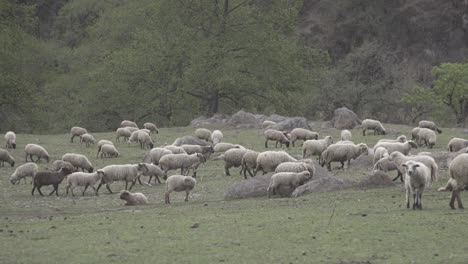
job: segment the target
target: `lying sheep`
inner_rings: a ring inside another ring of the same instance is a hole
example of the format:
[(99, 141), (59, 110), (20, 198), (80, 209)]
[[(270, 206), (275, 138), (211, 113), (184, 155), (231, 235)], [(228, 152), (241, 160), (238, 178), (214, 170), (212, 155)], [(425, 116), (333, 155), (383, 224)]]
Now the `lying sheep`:
[(96, 157), (97, 159), (99, 156), (99, 154), (103, 145), (105, 144), (114, 145), (113, 142), (106, 140), (100, 140), (99, 142), (98, 140), (97, 147), (98, 149)]
[(407, 208), (410, 208), (410, 204), (409, 199), (411, 193), (413, 193), (414, 200), (413, 201), (413, 210), (417, 209), (422, 209), (422, 194), (425, 188), (431, 186), (431, 173), (429, 168), (422, 163), (414, 161), (408, 161), (401, 165), (405, 168), (405, 178), (406, 200), (406, 204)]
[(223, 138), (223, 133), (219, 130), (214, 130), (211, 135), (211, 143), (212, 141), (214, 145), (218, 144), (218, 143), (222, 142)]
[(129, 128), (121, 128), (123, 127), (116, 129), (116, 141), (119, 142), (120, 142), (120, 138), (123, 137), (125, 141), (129, 141), (128, 140), (133, 132), (128, 129)]
[(140, 144), (140, 148), (143, 149), (147, 147), (147, 148), (152, 149), (154, 146), (153, 140), (151, 138), (148, 133), (140, 133), (142, 132), (138, 133), (138, 141)]
[(282, 172), (276, 173), (272, 175), (268, 189), (267, 188), (268, 198), (272, 195), (275, 195), (279, 189), (283, 186), (288, 187), (293, 190), (302, 185), (311, 179), (311, 175), (308, 171), (304, 171), (299, 173), (289, 172)]
[(10, 182), (13, 184), (19, 184), (22, 178), (23, 180), (24, 178), (24, 183), (26, 183), (26, 177), (31, 177), (32, 180), (38, 172), (38, 166), (34, 163), (25, 163), (24, 165), (18, 166), (10, 178)]
[(52, 170), (54, 171), (58, 171), (63, 168), (67, 168), (68, 169), (72, 172), (75, 172), (75, 167), (69, 162), (61, 160), (55, 160), (52, 164)]
[(443, 131), (439, 128), (437, 126), (434, 122), (425, 120), (423, 120), (419, 122), (418, 127), (423, 128), (432, 129), (430, 130), (437, 131), (440, 135), (442, 132)]
[(275, 173), (284, 172), (294, 172), (298, 173), (304, 171), (308, 171), (310, 174), (310, 178), (312, 178), (315, 173), (315, 168), (312, 160), (310, 159), (304, 159), (299, 161), (293, 162), (286, 162), (282, 163), (275, 169)]
[(128, 120), (123, 120), (120, 125), (120, 127), (131, 127), (138, 128), (137, 124), (135, 122)]
[(85, 146), (88, 147), (95, 144), (95, 140), (93, 136), (90, 134), (86, 134), (88, 133), (81, 135), (80, 138), (80, 144), (81, 146), (84, 142), (85, 144)]
[(163, 148), (171, 151), (173, 155), (174, 154), (187, 154), (185, 150), (182, 147), (178, 146), (170, 145), (166, 145), (168, 146), (164, 146)]
[(405, 135), (401, 135), (399, 136), (395, 139), (380, 139), (377, 143), (387, 142), (390, 143), (397, 143), (397, 142), (401, 143), (405, 143), (407, 141), (407, 137)]
[(88, 133), (86, 129), (85, 128), (74, 126), (76, 127), (72, 127), (70, 131), (71, 137), (70, 141), (71, 141), (72, 144), (73, 142), (74, 137), (79, 137), (87, 133)]
[(66, 194), (68, 195), (70, 188), (72, 196), (75, 196), (73, 190), (78, 186), (84, 187), (82, 194), (83, 197), (85, 193), (85, 192), (88, 187), (91, 187), (94, 191), (97, 197), (98, 194), (95, 187), (94, 187), (97, 182), (101, 181), (101, 180), (104, 175), (104, 171), (102, 170), (97, 170), (96, 172), (92, 173), (79, 172), (75, 172), (69, 175), (68, 175), (67, 179)]
[(182, 136), (184, 137), (177, 138), (172, 145), (176, 146), (187, 145), (195, 145), (206, 146), (210, 145), (210, 143), (204, 140), (191, 136)]
[(397, 177), (392, 180), (397, 180), (400, 176), (400, 180), (403, 181), (403, 179), (402, 175), (404, 171), (403, 167), (402, 166), (405, 162), (409, 161), (413, 161), (420, 162), (424, 164), (429, 168), (431, 172), (430, 177), (431, 175), (431, 181), (437, 181), (438, 177), (438, 166), (434, 159), (432, 157), (424, 155), (409, 156), (405, 156), (403, 153), (396, 151), (390, 153), (389, 158), (390, 161), (393, 161), (398, 168), (399, 172)]
[(344, 141), (351, 141), (352, 137), (352, 133), (348, 130), (344, 129), (346, 130), (342, 130), (341, 133), (341, 140)]
[[(164, 172), (157, 166), (153, 164), (146, 164), (147, 170), (148, 171), (143, 172), (142, 176), (149, 176), (148, 185), (150, 185), (151, 180), (154, 176), (155, 178), (155, 183), (156, 181), (160, 184), (161, 184), (160, 177), (162, 177), (164, 176)], [(139, 183), (141, 184), (140, 178), (138, 178)]]
[(9, 131), (5, 134), (4, 138), (5, 138), (5, 147), (6, 149), (13, 148), (11, 149), (16, 149), (16, 134), (14, 132), (10, 131)]
[(374, 150), (374, 154), (373, 163), (374, 164), (379, 160), (384, 157), (388, 156), (389, 155), (388, 150), (382, 147), (378, 147), (378, 148)]
[(268, 148), (268, 141), (271, 140), (276, 142), (275, 147), (276, 149), (278, 145), (279, 142), (280, 144), (281, 148), (284, 143), (288, 149), (289, 147), (290, 141), (284, 132), (273, 129), (268, 129), (264, 131), (265, 141), (265, 148)]
[(67, 153), (62, 156), (62, 160), (71, 163), (77, 170), (80, 169), (84, 172), (86, 169), (89, 173), (93, 172), (93, 167), (91, 163), (87, 158), (86, 156), (79, 154), (71, 153)]
[(49, 195), (51, 195), (55, 192), (58, 197), (58, 187), (59, 185), (63, 180), (66, 176), (72, 173), (69, 169), (65, 168), (63, 168), (59, 171), (41, 171), (37, 172), (33, 179), (33, 188), (31, 192), (33, 196), (36, 188), (42, 197), (43, 195), (40, 189), (41, 189), (42, 186), (53, 185), (54, 189)]
[[(104, 183), (107, 189), (111, 193), (113, 193), (109, 186), (115, 181), (125, 181), (125, 190), (130, 190), (134, 185), (139, 177), (148, 170), (146, 164), (140, 163), (138, 164), (112, 165), (108, 165), (101, 170), (105, 173), (104, 174), (96, 190), (96, 194)], [(131, 182), (130, 188), (128, 188), (128, 183)]]
[(282, 163), (285, 162), (292, 162), (297, 161), (297, 160), (284, 151), (266, 151), (259, 154), (256, 161), (257, 165), (255, 169), (254, 176), (260, 171), (262, 171), (264, 175), (268, 172), (274, 172), (277, 166)]
[(436, 133), (432, 130), (427, 128), (420, 128), (418, 133), (418, 137), (420, 142), (420, 144), (422, 144), (429, 148), (433, 148), (434, 144), (435, 145), (437, 137)]
[(196, 184), (196, 180), (193, 178), (189, 176), (175, 175), (171, 175), (173, 176), (168, 177), (166, 181), (165, 203), (170, 205), (170, 195), (173, 191), (178, 192), (186, 191), (185, 203), (186, 201), (187, 203), (190, 192), (194, 189), (194, 188)]
[(148, 129), (151, 133), (155, 133), (158, 134), (159, 132), (159, 130), (157, 126), (153, 123), (147, 122), (148, 123), (144, 123), (143, 127), (146, 129)]
[(255, 170), (257, 165), (256, 163), (257, 157), (258, 159), (259, 152), (258, 152), (251, 150), (247, 150), (243, 156), (241, 162), (242, 165), (241, 172), (242, 173), (244, 174), (244, 178), (247, 179), (246, 171), (247, 172), (248, 172), (252, 178), (255, 173)]
[(148, 156), (148, 159), (145, 158), (144, 161), (146, 163), (151, 163), (155, 165), (159, 165), (159, 162), (160, 160), (164, 155), (173, 154), (169, 149), (161, 148), (154, 148), (150, 150), (147, 156)]
[(331, 136), (325, 136), (323, 139), (319, 140), (308, 140), (304, 142), (303, 147), (303, 158), (309, 158), (314, 155), (318, 155), (319, 164), (321, 161), (321, 155), (325, 149), (333, 143), (333, 140)]
[(293, 147), (295, 147), (295, 142), (298, 140), (302, 140), (304, 141), (309, 140), (313, 140), (313, 139), (317, 140), (319, 135), (318, 133), (310, 131), (306, 129), (300, 128), (294, 128), (290, 133), (290, 140), (292, 144)]
[(181, 145), (180, 147), (184, 149), (186, 153), (190, 155), (190, 154), (199, 153), (204, 155), (205, 159), (208, 159), (213, 152), (214, 154), (214, 151), (212, 147), (210, 146), (189, 145)]
[(368, 148), (366, 144), (362, 143), (356, 145), (346, 144), (338, 144), (330, 145), (322, 154), (322, 161), (321, 165), (322, 167), (326, 164), (329, 171), (331, 171), (331, 162), (341, 162), (341, 169), (345, 170), (344, 169), (344, 162), (347, 161), (347, 165), (349, 169), (351, 159), (357, 159), (362, 154), (368, 155)]
[(453, 159), (449, 166), (449, 172), (450, 178), (448, 181), (446, 186), (438, 189), (438, 191), (452, 191), (451, 199), (449, 204), (451, 209), (455, 209), (455, 198), (457, 202), (459, 209), (464, 209), (460, 196), (460, 192), (464, 190), (466, 186), (468, 186), (468, 153), (462, 153)]
[[(28, 162), (28, 157), (30, 158), (32, 162), (36, 162), (36, 163), (43, 158), (44, 159), (45, 159), (48, 164), (49, 160), (49, 155), (48, 153), (43, 147), (36, 144), (27, 144), (25, 147), (25, 162)], [(34, 156), (38, 157), (36, 161), (33, 160), (33, 156)]]
[(114, 145), (109, 144), (106, 144), (102, 145), (100, 150), (101, 152), (100, 158), (116, 158), (119, 156), (119, 152), (118, 151), (115, 147)]
[(236, 144), (229, 143), (223, 142), (219, 143), (217, 143), (213, 148), (214, 152), (222, 153), (225, 152), (230, 149), (235, 148), (244, 148), (243, 146)]
[(453, 138), (449, 141), (448, 146), (448, 151), (451, 152), (457, 152), (466, 147), (468, 147), (468, 140), (467, 140), (460, 138)]
[(148, 204), (148, 200), (144, 194), (139, 192), (137, 193), (132, 193), (128, 191), (124, 190), (123, 189), (120, 193), (120, 199), (127, 201), (125, 205), (143, 205)]
[(195, 130), (194, 134), (196, 138), (210, 142), (211, 142), (211, 131), (207, 129), (203, 128), (199, 128)]
[(193, 169), (193, 177), (196, 177), (197, 168), (206, 161), (205, 157), (199, 153), (189, 155), (187, 154), (169, 154), (162, 157), (159, 162), (160, 167), (164, 172), (164, 179), (167, 179), (167, 171), (181, 169), (181, 173), (183, 176), (185, 171), (188, 175), (190, 169)]
[(262, 127), (264, 129), (270, 127), (276, 124), (277, 123), (272, 121), (266, 120), (264, 122), (263, 120)]
[(368, 119), (364, 119), (362, 122), (363, 132), (363, 136), (367, 136), (366, 135), (367, 130), (372, 130), (374, 131), (374, 135), (385, 135), (386, 133), (386, 131), (380, 121), (376, 120)]
[(375, 150), (380, 147), (387, 149), (388, 153), (391, 153), (395, 151), (398, 151), (404, 154), (404, 155), (408, 155), (412, 147), (413, 148), (417, 149), (417, 147), (418, 147), (414, 141), (411, 140), (404, 143), (396, 142), (397, 143), (385, 142), (379, 143), (374, 146), (374, 150)]
[[(238, 167), (242, 166), (242, 159), (244, 155), (247, 151), (247, 149), (238, 149), (234, 148), (227, 151), (221, 156), (225, 163), (224, 167), (225, 169), (225, 174), (226, 176), (230, 176), (229, 168), (233, 167)], [(239, 172), (242, 173), (242, 170)]]
[(4, 162), (6, 162), (10, 164), (12, 168), (15, 164), (15, 160), (14, 159), (7, 150), (1, 149), (0, 150), (0, 166), (4, 167)]

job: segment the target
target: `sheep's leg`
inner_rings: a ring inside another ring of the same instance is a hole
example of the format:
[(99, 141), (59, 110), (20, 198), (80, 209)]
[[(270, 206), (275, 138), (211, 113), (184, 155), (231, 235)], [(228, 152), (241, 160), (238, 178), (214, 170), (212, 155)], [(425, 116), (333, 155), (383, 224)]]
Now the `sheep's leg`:
[(456, 198), (457, 200), (459, 210), (460, 209), (464, 209), (464, 207), (463, 207), (460, 195), (460, 190), (457, 190)]
[(134, 180), (133, 180), (131, 185), (130, 186), (128, 190), (130, 191), (135, 184), (136, 183), (136, 179)]
[(271, 198), (272, 188), (270, 185), (267, 190), (268, 198)]
[(92, 185), (90, 185), (93, 190), (96, 194), (97, 197), (98, 194), (96, 192), (96, 188)]
[(449, 203), (449, 204), (451, 208), (451, 209), (455, 209), (454, 202), (455, 204), (455, 199), (457, 195), (456, 192), (457, 194), (457, 190), (453, 190), (452, 193), (451, 199)]
[(160, 179), (158, 175), (155, 175), (155, 181), (156, 183), (156, 179), (158, 183), (161, 184), (162, 182), (161, 183)]
[(37, 189), (41, 196), (44, 196), (41, 191), (40, 188), (42, 188), (38, 186)]
[[(276, 141), (275, 146), (276, 149), (279, 142), (280, 141), (278, 141)], [(282, 148), (282, 143), (281, 146)]]
[(196, 178), (197, 170), (195, 169), (193, 169), (193, 173), (192, 177), (195, 178)]
[[(90, 184), (87, 184), (84, 189), (82, 193), (82, 197), (83, 196), (85, 195), (85, 191), (86, 191), (89, 185)], [(73, 189), (71, 190), (73, 191)], [(73, 192), (72, 193), (73, 196)]]
[(55, 184), (53, 185), (54, 189), (49, 195), (49, 196), (53, 194), (55, 191), (57, 197), (58, 195), (58, 184)]
[(414, 211), (416, 209), (417, 197), (416, 193), (417, 192), (413, 191), (413, 206), (412, 207)]
[(350, 160), (348, 160), (347, 163), (347, 169), (351, 168), (350, 167)]
[(170, 193), (168, 190), (165, 194), (165, 202), (166, 204), (170, 204)]
[(108, 191), (112, 194), (113, 193), (111, 189), (110, 188), (109, 184), (106, 184), (106, 187)]
[(332, 171), (331, 166), (331, 162), (330, 162), (328, 163), (327, 164), (327, 169), (330, 171)]
[(268, 140), (266, 140), (265, 143), (265, 148), (268, 148)]
[(73, 143), (73, 140), (75, 136), (73, 134), (70, 140), (71, 143)]
[(409, 202), (410, 198), (410, 190), (408, 189), (406, 189), (406, 206), (408, 210), (410, 207), (410, 200)]
[[(140, 185), (142, 185), (142, 183), (140, 177), (137, 178)], [(151, 177), (150, 175), (150, 181), (151, 179), (152, 175)]]
[(344, 161), (340, 161), (341, 165), (341, 169), (344, 170)]
[(191, 191), (186, 191), (185, 203), (186, 202), (188, 202), (189, 192)]
[(25, 162), (28, 162), (28, 158), (27, 160), (28, 154), (25, 154)]
[(225, 166), (225, 175), (227, 176), (231, 176), (229, 171), (229, 167), (227, 166)]
[(36, 185), (33, 185), (33, 188), (31, 192), (31, 195), (34, 196), (34, 192), (36, 188)]
[(295, 141), (296, 140), (292, 141), (292, 146), (295, 147)]
[(422, 192), (421, 190), (418, 192), (419, 196), (419, 200), (418, 198), (419, 205), (419, 209), (422, 210)]
[(366, 136), (366, 129), (363, 129), (363, 136)]

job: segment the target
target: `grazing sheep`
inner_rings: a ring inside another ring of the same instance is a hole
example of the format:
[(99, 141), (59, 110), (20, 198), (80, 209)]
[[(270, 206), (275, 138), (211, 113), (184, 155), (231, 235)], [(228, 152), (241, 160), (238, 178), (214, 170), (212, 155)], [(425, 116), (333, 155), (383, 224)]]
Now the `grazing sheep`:
[(438, 177), (438, 166), (434, 159), (432, 157), (424, 155), (409, 156), (405, 156), (403, 153), (396, 151), (390, 153), (389, 158), (390, 161), (393, 161), (398, 168), (399, 172), (397, 177), (392, 180), (396, 181), (400, 176), (400, 180), (403, 181), (402, 173), (404, 172), (402, 165), (403, 164), (408, 161), (413, 161), (420, 162), (426, 165), (431, 171), (431, 181), (437, 181)]
[(212, 141), (214, 145), (218, 144), (218, 143), (222, 142), (223, 138), (223, 133), (219, 130), (214, 130), (211, 135), (211, 143)]
[(88, 147), (92, 144), (93, 145), (95, 144), (95, 140), (93, 136), (90, 134), (86, 134), (88, 133), (81, 135), (80, 138), (80, 144), (81, 146), (84, 142), (85, 144), (85, 146)]
[(175, 175), (171, 175), (173, 176), (168, 177), (166, 181), (165, 203), (170, 205), (170, 195), (173, 191), (178, 192), (186, 191), (185, 203), (186, 202), (188, 201), (189, 194), (194, 188), (196, 184), (197, 183), (195, 179), (189, 176)]
[(93, 172), (93, 167), (91, 163), (87, 158), (86, 156), (79, 154), (71, 153), (67, 153), (62, 156), (62, 160), (71, 163), (75, 168), (80, 169), (83, 171), (86, 170), (90, 173)]
[(217, 143), (213, 148), (214, 152), (218, 152), (220, 153), (225, 152), (230, 149), (235, 148), (244, 148), (243, 146), (236, 144), (229, 143), (223, 142), (219, 143)]
[(209, 146), (190, 145), (181, 145), (180, 147), (184, 149), (187, 154), (189, 154), (200, 153), (204, 155), (207, 160), (213, 152), (214, 153), (213, 147)]
[(52, 170), (54, 171), (58, 171), (63, 168), (68, 168), (71, 172), (75, 172), (75, 167), (69, 162), (61, 160), (55, 160), (52, 164)]
[(147, 122), (148, 123), (144, 123), (143, 127), (146, 129), (148, 129), (151, 133), (155, 133), (158, 134), (159, 132), (159, 130), (157, 126), (153, 123)]
[(187, 154), (185, 150), (181, 147), (180, 146), (168, 145), (169, 146), (164, 146), (163, 148), (171, 151), (173, 155), (174, 154)]
[(431, 174), (430, 170), (427, 166), (422, 163), (414, 161), (408, 161), (401, 165), (405, 168), (405, 178), (406, 200), (406, 204), (407, 208), (410, 208), (410, 204), (409, 199), (411, 193), (413, 193), (413, 210), (418, 209), (422, 209), (422, 194), (425, 188), (431, 186)]
[[(155, 183), (156, 181), (161, 184), (160, 178), (158, 177), (162, 177), (164, 176), (164, 172), (157, 166), (153, 164), (146, 164), (148, 170), (145, 172), (143, 172), (142, 176), (149, 176), (148, 185), (150, 184), (152, 178), (155, 177)], [(141, 184), (140, 178), (138, 178), (139, 183)]]
[(295, 142), (298, 140), (302, 140), (304, 141), (309, 140), (313, 140), (313, 139), (317, 140), (319, 136), (319, 134), (315, 132), (310, 131), (306, 129), (300, 128), (294, 128), (290, 133), (290, 140), (292, 144), (293, 147), (295, 147)]
[(102, 145), (100, 150), (101, 152), (101, 156), (100, 154), (101, 159), (104, 158), (116, 158), (119, 156), (119, 152), (117, 150), (114, 145), (109, 144), (106, 144)]
[(380, 139), (377, 143), (387, 142), (392, 143), (396, 143), (398, 142), (403, 143), (407, 141), (408, 141), (406, 136), (404, 135), (400, 135), (400, 136), (396, 138), (398, 139)]
[(164, 179), (167, 179), (167, 172), (170, 170), (174, 170), (181, 169), (181, 174), (183, 175), (185, 170), (188, 175), (189, 170), (193, 168), (193, 177), (196, 177), (197, 168), (206, 161), (205, 157), (199, 153), (195, 153), (190, 155), (186, 154), (169, 154), (162, 157), (159, 161), (160, 168), (164, 171)]
[(391, 171), (395, 171), (395, 169), (398, 173), (398, 175), (396, 179), (399, 177), (400, 177), (400, 171), (399, 171), (397, 166), (394, 162), (390, 160), (388, 156), (385, 156), (380, 159), (374, 164), (373, 171), (378, 170), (385, 172)]
[(418, 127), (422, 128), (426, 128), (430, 129), (434, 131), (437, 131), (440, 135), (442, 132), (443, 131), (439, 128), (437, 126), (434, 122), (425, 120), (423, 120), (419, 122)]
[(387, 149), (388, 153), (391, 153), (395, 151), (398, 151), (404, 154), (404, 155), (408, 155), (412, 147), (413, 148), (417, 149), (417, 147), (418, 147), (414, 141), (411, 140), (404, 143), (397, 142), (391, 143), (393, 142), (383, 142), (379, 143), (374, 146), (374, 150), (375, 150), (380, 147)]
[(207, 129), (203, 128), (199, 128), (195, 130), (194, 134), (196, 138), (201, 139), (206, 141), (211, 142), (211, 131)]
[[(246, 172), (248, 172), (249, 173), (251, 177), (253, 177), (257, 165), (256, 163), (257, 157), (258, 159), (259, 152), (258, 152), (251, 150), (247, 150), (242, 158), (241, 162), (242, 164), (241, 172), (243, 172), (245, 180), (247, 177)], [(252, 172), (253, 170), (253, 174)]]
[(451, 209), (455, 209), (455, 198), (457, 202), (459, 209), (464, 209), (460, 196), (460, 192), (464, 190), (466, 186), (468, 186), (468, 153), (462, 153), (453, 159), (449, 166), (449, 172), (450, 178), (448, 181), (446, 186), (438, 189), (438, 191), (452, 191), (451, 199), (449, 205)]
[(36, 174), (38, 171), (38, 166), (34, 163), (25, 163), (24, 165), (18, 166), (10, 178), (10, 182), (13, 184), (19, 184), (22, 178), (23, 180), (24, 178), (24, 183), (26, 183), (26, 177), (30, 177), (33, 179)]
[(334, 144), (329, 146), (322, 154), (322, 161), (321, 165), (322, 167), (326, 164), (329, 171), (331, 171), (331, 162), (341, 162), (341, 169), (345, 170), (344, 169), (344, 162), (347, 161), (349, 169), (351, 159), (352, 160), (357, 158), (362, 154), (368, 155), (368, 149), (367, 144), (361, 143), (356, 145), (346, 144)]
[(138, 142), (138, 137), (140, 133), (144, 134), (148, 134), (147, 133), (141, 130), (135, 130), (137, 131), (133, 131), (130, 136), (127, 142), (127, 143), (131, 144), (129, 143), (134, 143)]
[(275, 169), (275, 173), (284, 172), (294, 172), (298, 173), (304, 171), (308, 171), (310, 174), (311, 179), (315, 173), (315, 168), (312, 160), (310, 159), (304, 159), (294, 162), (286, 162), (282, 163)]
[(83, 134), (87, 134), (88, 133), (86, 129), (81, 127), (72, 127), (70, 131), (71, 137), (71, 139), (70, 140), (72, 144), (73, 142), (74, 137), (79, 137), (83, 135)]
[(333, 140), (331, 136), (325, 136), (323, 139), (319, 140), (308, 140), (304, 142), (303, 147), (303, 158), (308, 158), (314, 155), (318, 155), (319, 164), (321, 161), (321, 155), (324, 150), (333, 143)]
[[(95, 192), (98, 193), (102, 185), (105, 184), (107, 189), (110, 193), (113, 193), (109, 185), (115, 181), (125, 181), (125, 190), (130, 190), (134, 185), (139, 177), (148, 170), (146, 164), (141, 163), (137, 164), (113, 165), (106, 166), (102, 170), (104, 174), (98, 187)], [(130, 188), (128, 188), (128, 183), (131, 182)]]
[(14, 167), (15, 162), (14, 158), (10, 155), (8, 151), (3, 149), (0, 149), (0, 166), (4, 167), (4, 162), (10, 163), (11, 167)]
[(150, 134), (140, 132), (139, 134), (138, 132), (138, 141), (140, 144), (140, 148), (143, 149), (146, 147), (149, 147), (147, 148), (151, 149), (155, 146), (154, 145), (153, 141), (149, 135)]
[(264, 129), (268, 127), (272, 126), (276, 124), (277, 123), (272, 121), (266, 120), (264, 122), (263, 120), (262, 127)]
[(412, 135), (411, 140), (412, 140), (418, 144), (419, 146), (420, 144), (419, 134), (420, 128), (418, 127), (414, 127), (416, 128), (413, 128), (411, 132), (411, 137)]
[(362, 122), (363, 132), (363, 136), (367, 136), (366, 135), (367, 130), (372, 130), (374, 131), (374, 135), (385, 135), (386, 133), (386, 131), (380, 121), (376, 120), (368, 119), (364, 119)]
[[(229, 150), (224, 153), (221, 157), (224, 160), (225, 164), (224, 169), (225, 167), (225, 175), (227, 176), (231, 176), (229, 170), (232, 167), (238, 167), (242, 166), (242, 159), (244, 155), (247, 151), (247, 149), (238, 149), (234, 148)], [(239, 172), (242, 173), (242, 170)]]
[(352, 137), (352, 133), (348, 130), (344, 129), (346, 130), (342, 130), (341, 133), (341, 140), (344, 141), (351, 141)]
[(11, 148), (16, 149), (16, 134), (14, 132), (10, 131), (8, 131), (5, 135), (4, 137), (6, 142), (5, 147), (7, 149)]
[(281, 148), (284, 143), (288, 149), (289, 147), (290, 141), (284, 132), (273, 129), (268, 129), (264, 131), (265, 141), (265, 148), (268, 148), (268, 141), (271, 140), (276, 142), (275, 147), (276, 149), (278, 145), (279, 142), (280, 144)]
[(120, 138), (123, 137), (125, 141), (129, 141), (128, 140), (132, 133), (128, 128), (121, 128), (123, 127), (116, 129), (116, 141), (119, 142), (120, 142)]
[(284, 151), (266, 151), (261, 153), (260, 153), (257, 158), (256, 163), (257, 164), (255, 169), (254, 176), (260, 171), (262, 171), (264, 175), (268, 172), (274, 172), (277, 166), (282, 163), (285, 162), (292, 162), (297, 161), (297, 160)]
[(75, 196), (73, 190), (78, 186), (84, 187), (82, 194), (83, 197), (85, 193), (85, 192), (88, 187), (91, 187), (94, 191), (97, 197), (98, 194), (95, 187), (94, 187), (97, 182), (101, 180), (104, 174), (104, 170), (97, 170), (96, 172), (92, 173), (79, 172), (75, 172), (69, 175), (68, 175), (67, 179), (66, 194), (68, 195), (70, 188), (72, 196)]
[(206, 146), (210, 145), (210, 143), (204, 140), (191, 136), (182, 136), (184, 137), (177, 138), (172, 145), (176, 146), (187, 145), (195, 145)]
[(373, 164), (374, 164), (379, 160), (384, 157), (388, 156), (389, 154), (387, 150), (388, 149), (386, 149), (382, 147), (377, 147), (379, 148), (375, 149), (374, 153)]
[(420, 144), (424, 144), (426, 147), (431, 148), (435, 145), (437, 137), (436, 133), (432, 130), (427, 128), (420, 128), (418, 133), (419, 141), (420, 139)]
[(114, 145), (113, 142), (106, 140), (102, 140), (98, 141), (97, 145), (98, 149), (96, 157), (97, 159), (99, 156), (99, 154), (101, 150), (101, 147), (105, 144)]
[(449, 141), (448, 146), (448, 151), (451, 152), (457, 152), (462, 149), (466, 147), (468, 147), (468, 140), (467, 140), (460, 138), (453, 138)]
[[(36, 144), (27, 144), (25, 147), (25, 162), (28, 162), (28, 157), (30, 158), (32, 162), (36, 162), (36, 163), (43, 158), (45, 159), (48, 164), (49, 160), (49, 155), (48, 153), (43, 147)], [(35, 161), (33, 160), (33, 156), (37, 156), (37, 160)]]
[(135, 131), (141, 130), (137, 127), (125, 126), (127, 127), (122, 127), (128, 130), (132, 133)]
[(131, 206), (129, 205), (143, 205), (148, 204), (148, 200), (146, 196), (142, 193), (138, 192), (136, 193), (132, 193), (128, 191), (124, 190), (123, 189), (120, 193), (120, 199), (127, 201), (125, 205)]
[(69, 169), (65, 168), (63, 168), (59, 171), (41, 171), (37, 172), (33, 179), (33, 188), (31, 192), (33, 196), (36, 188), (42, 197), (43, 195), (40, 189), (42, 186), (53, 185), (54, 189), (49, 195), (51, 195), (55, 192), (58, 197), (58, 187), (59, 185), (63, 180), (66, 176), (72, 173)]
[(131, 127), (138, 128), (137, 124), (135, 122), (127, 120), (123, 120), (120, 125), (120, 127)]
[(288, 187), (293, 190), (302, 185), (311, 179), (311, 174), (307, 171), (297, 173), (293, 172), (281, 172), (273, 174), (270, 180), (269, 186), (267, 190), (268, 194), (268, 198), (276, 194), (279, 189), (283, 186)]
[(147, 156), (145, 156), (144, 162), (147, 163), (151, 163), (155, 165), (158, 165), (160, 160), (164, 155), (173, 154), (169, 149), (163, 148), (154, 148), (150, 150)]

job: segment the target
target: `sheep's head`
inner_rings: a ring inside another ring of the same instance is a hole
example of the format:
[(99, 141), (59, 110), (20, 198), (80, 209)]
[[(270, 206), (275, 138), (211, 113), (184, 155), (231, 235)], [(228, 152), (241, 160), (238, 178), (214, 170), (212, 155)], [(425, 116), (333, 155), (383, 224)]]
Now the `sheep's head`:
[(48, 154), (45, 158), (46, 162), (49, 163), (49, 157)]
[(149, 148), (150, 149), (154, 148), (154, 144), (152, 143), (150, 143), (148, 144)]
[(120, 193), (120, 199), (124, 200), (128, 200), (129, 196), (130, 196), (130, 192), (129, 192), (126, 190), (122, 190)]
[(393, 151), (395, 152), (390, 153), (388, 157), (388, 160), (391, 161), (395, 161), (398, 157), (402, 155), (402, 153), (398, 151)]
[(98, 175), (99, 178), (101, 179), (105, 174), (103, 170), (101, 169), (100, 169), (96, 171)]
[(364, 143), (360, 143), (359, 145), (358, 143), (359, 149), (359, 151), (364, 154), (367, 155), (368, 155), (369, 151), (368, 153), (368, 146), (365, 144)]
[(13, 150), (14, 149), (16, 149), (16, 143), (12, 143)]
[(397, 139), (397, 141), (402, 142), (400, 143), (405, 143), (407, 141), (407, 137), (404, 135), (400, 135)]
[(206, 157), (202, 154), (200, 153), (196, 153), (197, 158), (203, 163), (207, 162), (206, 161)]
[(411, 141), (407, 141), (409, 145), (413, 148), (417, 149), (418, 147), (418, 146), (414, 141), (410, 140)]
[(148, 166), (147, 168), (146, 164), (142, 163), (139, 163), (137, 169), (139, 172), (148, 172)]
[(69, 168), (65, 167), (63, 167), (60, 169), (60, 173), (61, 172), (66, 175), (68, 175), (72, 173), (72, 172)]
[(184, 182), (184, 186), (190, 188), (190, 189), (194, 187), (196, 183), (196, 179), (192, 178), (194, 177), (189, 176), (185, 176)]
[(13, 160), (10, 165), (12, 166), (10, 167), (14, 167), (15, 163), (15, 161)]
[(405, 168), (405, 169), (407, 173), (410, 177), (414, 175), (418, 167), (420, 167), (420, 165), (416, 162), (412, 161), (408, 161), (401, 165)]

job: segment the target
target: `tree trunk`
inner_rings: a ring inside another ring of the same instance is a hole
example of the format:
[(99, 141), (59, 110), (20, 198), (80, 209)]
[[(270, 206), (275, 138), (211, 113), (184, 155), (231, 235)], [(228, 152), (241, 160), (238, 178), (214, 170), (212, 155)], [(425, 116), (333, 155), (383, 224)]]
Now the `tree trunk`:
[(211, 116), (216, 113), (218, 113), (219, 107), (219, 92), (220, 91), (216, 90), (209, 96), (208, 103), (209, 109), (208, 107), (208, 112), (209, 116)]

